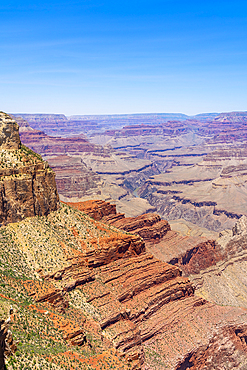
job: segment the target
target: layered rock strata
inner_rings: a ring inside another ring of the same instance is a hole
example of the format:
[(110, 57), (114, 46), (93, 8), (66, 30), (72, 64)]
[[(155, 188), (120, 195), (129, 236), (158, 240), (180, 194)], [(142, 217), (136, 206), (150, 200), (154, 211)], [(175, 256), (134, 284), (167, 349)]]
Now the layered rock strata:
[[(169, 369), (182, 369), (188, 366), (195, 367), (204, 362), (205, 370), (213, 366), (220, 368), (226, 362), (229, 368), (240, 368), (239, 363), (246, 363), (247, 355), (243, 339), (247, 334), (246, 322), (247, 316), (244, 310), (227, 307), (218, 307), (201, 298), (194, 296), (194, 289), (189, 279), (182, 276), (179, 267), (162, 262), (146, 252), (142, 239), (91, 219), (79, 212), (64, 205), (56, 222), (56, 214), (48, 216), (48, 222), (54, 221), (60, 225), (58, 229), (52, 236), (60, 239), (60, 246), (53, 252), (61, 262), (66, 250), (66, 260), (46, 269), (45, 265), (49, 266), (49, 256), (39, 274), (65, 296), (64, 300), (76, 299), (76, 304), (84, 315), (90, 314), (99, 326), (103, 337), (109, 339), (112, 345), (131, 365), (132, 369), (144, 368), (161, 369), (165, 366)], [(222, 358), (217, 355), (217, 348), (222, 348)], [(88, 239), (84, 239), (84, 229), (88, 231)], [(66, 239), (71, 227), (69, 245)], [(203, 361), (200, 356), (203, 350), (206, 354)], [(111, 206), (104, 212), (109, 214)], [(226, 345), (225, 337), (230, 341)], [(21, 232), (25, 234), (26, 226)], [(41, 300), (37, 295), (36, 301)], [(44, 229), (43, 233), (48, 237)]]
[(196, 272), (192, 273), (191, 278), (197, 288), (197, 294), (218, 304), (247, 307), (247, 290), (246, 279), (247, 257), (247, 220), (246, 216), (242, 216), (233, 228), (232, 230), (226, 230), (220, 233), (220, 237), (217, 241), (221, 249), (222, 258), (214, 265), (210, 267), (202, 269), (198, 275)]
[(167, 221), (161, 219), (159, 215), (151, 213), (144, 214), (136, 217), (125, 217), (125, 215), (121, 213), (117, 213), (116, 209), (116, 205), (111, 204), (107, 202), (99, 200), (89, 201), (75, 203), (71, 202), (65, 202), (69, 205), (76, 208), (92, 217), (96, 220), (100, 220), (117, 228), (133, 234), (137, 234), (141, 236), (144, 240), (159, 240), (170, 230), (170, 226)]
[[(194, 296), (194, 288), (189, 279), (183, 276), (179, 267), (159, 260), (146, 251), (143, 240), (137, 235), (132, 235), (114, 227), (92, 219), (78, 210), (63, 204), (58, 211), (50, 213), (47, 217), (28, 218), (17, 224), (11, 224), (1, 230), (0, 248), (7, 252), (0, 254), (1, 267), (16, 266), (15, 278), (8, 276), (4, 277), (4, 284), (18, 278), (16, 297), (21, 295), (17, 291), (23, 285), (33, 302), (30, 307), (54, 322), (63, 331), (63, 338), (69, 343), (89, 347), (91, 335), (96, 335), (94, 351), (102, 351), (102, 348), (114, 348), (116, 354), (129, 364), (131, 369), (165, 369), (176, 370), (196, 367), (203, 363), (205, 369), (219, 368), (227, 364), (228, 368), (241, 369), (240, 364), (246, 364), (247, 356), (246, 346), (244, 339), (247, 335), (247, 315), (244, 310), (227, 307), (218, 307), (202, 298)], [(222, 349), (222, 356), (218, 356), (217, 348)], [(103, 213), (111, 213), (110, 207)], [(206, 355), (201, 359), (202, 351)], [(23, 280), (23, 275), (30, 277)], [(83, 360), (81, 367), (87, 363)]]
[(88, 190), (93, 189), (97, 190), (97, 186), (100, 180), (100, 176), (94, 172), (84, 163), (80, 157), (76, 156), (61, 155), (59, 156), (47, 157), (49, 164), (53, 170), (56, 174), (56, 183), (59, 194), (66, 197), (70, 198), (75, 197), (81, 198), (86, 194)]
[[(99, 368), (99, 360), (108, 354), (104, 367), (110, 368), (113, 358), (119, 369), (127, 369), (123, 363), (115, 361), (117, 357), (123, 359), (130, 369), (170, 370), (199, 369), (209, 370), (223, 368), (243, 370), (247, 364), (247, 318), (246, 309), (218, 306), (194, 295), (194, 287), (188, 277), (183, 276), (179, 265), (187, 267), (187, 273), (198, 270), (217, 267), (223, 258), (231, 258), (244, 250), (246, 220), (242, 219), (233, 232), (234, 242), (219, 246), (213, 241), (189, 248), (188, 239), (180, 240), (185, 246), (180, 248), (181, 255), (173, 265), (159, 260), (148, 252), (141, 237), (130, 233), (138, 233), (155, 245), (165, 240), (171, 240), (172, 232), (168, 223), (160, 219), (158, 215), (148, 214), (133, 218), (125, 218), (111, 205), (98, 202), (91, 210), (91, 216), (100, 220), (96, 221), (80, 211), (64, 204), (56, 211), (42, 217), (30, 217), (0, 229), (0, 275), (3, 282), (0, 286), (2, 300), (22, 301), (19, 324), (28, 332), (31, 325), (35, 330), (30, 331), (33, 347), (49, 336), (52, 322), (56, 330), (52, 331), (53, 343), (57, 350), (48, 355), (37, 356), (41, 362), (42, 356), (56, 362), (57, 369), (72, 368)], [(4, 163), (21, 163), (23, 156), (17, 153), (4, 152)], [(34, 313), (32, 319), (24, 320), (30, 325), (22, 325), (23, 315), (27, 310)], [(78, 362), (74, 364), (64, 357), (68, 352), (72, 359), (77, 358)], [(170, 241), (170, 255), (175, 258), (172, 245)], [(30, 337), (24, 336), (25, 344), (23, 352)], [(75, 208), (83, 209), (82, 204), (76, 204)], [(68, 344), (76, 347), (66, 351)], [(57, 346), (56, 341), (63, 343), (63, 347)], [(86, 358), (87, 353), (96, 361)], [(106, 219), (109, 225), (101, 221)], [(172, 238), (179, 236), (175, 233)]]
[(154, 213), (150, 213), (135, 217), (126, 217), (121, 213), (117, 213), (115, 205), (99, 200), (91, 201), (73, 203), (66, 203), (69, 205), (84, 212), (96, 220), (100, 220), (117, 228), (133, 234), (138, 234), (145, 240), (147, 249), (157, 258), (163, 261), (180, 267), (185, 275), (196, 274), (208, 267), (215, 265), (224, 258), (224, 252), (219, 244), (215, 240), (202, 237), (184, 236), (172, 230), (169, 224), (166, 220), (161, 220), (160, 216)]
[(41, 157), (21, 144), (18, 131), (18, 125), (9, 117), (2, 113), (0, 117), (1, 142), (0, 151), (0, 223), (5, 224), (11, 222), (17, 222), (24, 218), (39, 215), (46, 215), (51, 211), (55, 211), (59, 206), (59, 200), (55, 182), (55, 175), (46, 162), (43, 161)]
[(19, 129), (18, 125), (11, 117), (6, 114), (2, 112), (0, 112), (0, 124), (1, 122), (0, 129), (0, 146), (2, 150), (11, 149), (11, 150), (15, 150), (20, 149), (20, 146)]

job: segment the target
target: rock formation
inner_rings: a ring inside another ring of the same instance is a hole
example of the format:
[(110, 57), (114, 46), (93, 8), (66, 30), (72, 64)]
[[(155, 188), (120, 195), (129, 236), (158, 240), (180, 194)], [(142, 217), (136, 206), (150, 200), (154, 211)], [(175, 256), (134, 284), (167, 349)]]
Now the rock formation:
[(19, 128), (17, 124), (11, 117), (6, 114), (2, 112), (0, 112), (0, 120), (1, 124), (0, 129), (0, 146), (2, 150), (16, 150), (20, 149), (20, 144), (21, 146), (19, 135)]
[(226, 230), (221, 232), (217, 241), (219, 253), (218, 252), (218, 257), (220, 257), (216, 263), (201, 269), (200, 273), (194, 271), (190, 277), (196, 286), (198, 295), (218, 304), (235, 306), (239, 306), (247, 308), (246, 267), (247, 268), (247, 217), (243, 215), (235, 225), (232, 230)]
[(87, 214), (96, 220), (100, 220), (117, 228), (133, 234), (138, 234), (145, 240), (147, 249), (157, 258), (168, 263), (179, 266), (186, 276), (199, 273), (209, 267), (216, 265), (217, 262), (222, 261), (225, 257), (225, 253), (221, 246), (215, 240), (202, 237), (184, 236), (172, 230), (169, 224), (166, 220), (161, 220), (159, 215), (152, 213), (145, 214), (135, 217), (126, 217), (122, 214), (116, 212), (116, 205), (99, 200), (74, 203), (69, 201), (67, 204)]
[(107, 202), (99, 200), (89, 201), (75, 203), (71, 202), (65, 203), (84, 212), (96, 220), (100, 220), (106, 223), (114, 226), (119, 229), (124, 230), (133, 234), (137, 234), (141, 236), (144, 240), (153, 241), (159, 240), (170, 230), (170, 226), (167, 221), (161, 219), (159, 215), (151, 213), (145, 214), (135, 217), (128, 217), (126, 218), (124, 214), (118, 213), (116, 211), (116, 205), (111, 204)]
[(9, 328), (11, 321), (11, 314), (13, 313), (11, 308), (9, 318), (5, 320), (1, 316), (0, 321), (0, 370), (4, 370), (6, 369), (5, 362), (5, 358), (12, 355), (16, 350), (16, 345), (13, 339), (12, 333), (11, 332)]
[[(48, 199), (49, 189), (54, 192), (54, 175), (38, 155), (21, 145), (20, 149), (4, 149), (1, 154), (3, 175), (2, 208), (11, 203), (2, 219), (6, 226), (0, 228), (0, 306), (10, 301), (20, 309), (13, 323), (13, 334), (21, 338), (20, 352), (14, 359), (20, 368), (27, 366), (58, 370), (91, 368), (96, 370), (105, 368), (155, 370), (189, 370), (233, 369), (244, 370), (247, 366), (247, 314), (245, 309), (215, 304), (206, 299), (199, 290), (195, 290), (196, 278), (201, 279), (215, 271), (222, 275), (237, 262), (245, 261), (246, 231), (246, 219), (242, 217), (232, 231), (224, 232), (218, 242), (199, 237), (181, 236), (170, 229), (170, 225), (156, 214), (146, 214), (136, 217), (125, 217), (110, 203), (100, 201), (72, 204), (62, 204), (52, 212), (51, 206), (57, 197)], [(24, 211), (20, 212), (22, 220), (15, 223), (8, 223), (16, 217), (12, 203), (14, 188), (19, 197), (14, 209), (20, 210), (26, 199), (30, 199), (29, 177), (48, 176), (48, 172), (53, 179), (53, 185), (46, 188), (43, 181), (38, 183), (33, 192), (34, 202), (43, 217), (28, 217)], [(163, 261), (149, 253), (152, 248), (159, 252)], [(47, 199), (48, 209), (46, 213), (40, 200)], [(219, 290), (226, 283), (223, 278), (223, 283), (218, 285)], [(204, 292), (209, 285), (203, 284)]]
[(97, 193), (97, 186), (100, 181), (100, 176), (91, 170), (82, 160), (79, 156), (59, 155), (61, 156), (54, 156), (47, 158), (51, 167), (56, 175), (56, 183), (59, 194), (65, 197), (70, 198), (76, 197), (80, 198), (84, 196), (89, 190), (93, 191), (94, 189)]
[[(161, 114), (102, 116), (82, 116), (66, 117), (62, 115), (18, 115), (28, 120), (35, 130), (28, 130), (23, 121), (18, 120), (23, 126), (22, 141), (40, 154), (49, 156), (76, 155), (88, 166), (76, 179), (74, 168), (74, 158), (66, 160), (66, 171), (70, 166), (73, 173), (73, 182), (66, 178), (59, 182), (59, 191), (65, 198), (69, 193), (69, 184), (73, 188), (79, 181), (89, 188), (83, 200), (81, 188), (73, 202), (89, 199), (88, 195), (105, 200), (114, 200), (119, 211), (131, 217), (153, 210), (168, 220), (183, 219), (210, 230), (218, 232), (226, 228), (231, 228), (242, 215), (247, 215), (246, 204), (247, 197), (246, 178), (246, 165), (247, 161), (246, 142), (247, 135), (246, 126), (246, 112), (231, 112), (218, 114), (205, 114), (192, 117), (179, 114)], [(91, 178), (98, 175), (102, 177), (99, 185)], [(75, 137), (83, 132), (89, 133), (88, 141), (84, 136)], [(58, 136), (63, 135), (62, 139), (48, 137), (47, 133)], [(57, 160), (55, 160), (62, 180), (62, 172)], [(75, 197), (75, 193), (72, 189), (70, 196)], [(104, 145), (104, 150), (100, 147), (94, 144)], [(43, 129), (46, 134), (36, 131)], [(92, 167), (93, 173), (87, 170)], [(83, 126), (89, 127), (84, 131)], [(234, 198), (235, 202), (230, 201)], [(62, 167), (63, 163), (60, 157)]]
[(20, 142), (18, 125), (9, 117), (3, 113), (0, 116), (1, 141), (0, 154), (0, 223), (5, 224), (11, 222), (15, 222), (19, 221), (25, 217), (29, 217), (37, 215), (46, 215), (51, 211), (55, 211), (59, 205), (59, 200), (55, 182), (55, 175), (46, 162), (43, 161), (41, 157), (24, 146)]
[[(6, 251), (0, 255), (1, 266), (15, 266), (16, 274), (12, 277), (7, 276), (2, 278), (5, 284), (15, 284), (24, 293), (12, 292), (11, 299), (18, 299), (27, 293), (32, 300), (29, 305), (36, 312), (45, 316), (61, 329), (63, 337), (68, 344), (78, 344), (85, 347), (93, 344), (89, 337), (95, 336), (94, 352), (102, 353), (103, 348), (113, 348), (116, 355), (123, 359), (133, 369), (164, 369), (164, 365), (170, 370), (192, 368), (217, 369), (227, 364), (228, 368), (241, 369), (240, 364), (246, 366), (247, 350), (244, 338), (247, 336), (247, 312), (239, 308), (216, 306), (202, 298), (194, 296), (194, 288), (189, 279), (183, 276), (179, 267), (160, 261), (145, 250), (144, 242), (139, 236), (130, 234), (95, 220), (76, 209), (62, 205), (58, 211), (50, 213), (47, 217), (28, 218), (17, 224), (9, 225), (1, 231), (0, 249)], [(76, 352), (82, 367), (87, 363), (81, 352)], [(101, 204), (101, 213), (111, 213), (109, 204), (108, 210), (104, 211)], [(19, 275), (27, 277), (20, 283)], [(42, 336), (49, 335), (42, 328)]]

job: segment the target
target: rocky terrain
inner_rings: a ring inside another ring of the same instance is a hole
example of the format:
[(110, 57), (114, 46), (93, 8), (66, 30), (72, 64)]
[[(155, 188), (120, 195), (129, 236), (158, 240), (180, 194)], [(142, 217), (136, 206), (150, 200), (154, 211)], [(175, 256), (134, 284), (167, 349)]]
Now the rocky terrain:
[(14, 354), (17, 348), (17, 347), (13, 339), (12, 333), (9, 328), (11, 323), (13, 311), (12, 308), (9, 311), (9, 315), (8, 319), (4, 319), (4, 315), (6, 312), (5, 313), (3, 309), (0, 310), (1, 315), (0, 322), (0, 368), (1, 370), (5, 370), (5, 359), (10, 356)]
[(190, 277), (197, 288), (197, 293), (198, 295), (218, 304), (229, 305), (239, 307), (239, 306), (247, 308), (246, 272), (247, 261), (246, 250), (246, 230), (247, 222), (246, 216), (242, 216), (236, 223), (232, 230), (226, 230), (220, 233), (217, 243), (220, 248), (221, 257), (215, 265), (208, 268), (201, 269), (200, 274), (193, 273)]
[(157, 166), (153, 165), (151, 161), (143, 159), (136, 160), (135, 156), (124, 153), (114, 153), (108, 146), (103, 147), (91, 143), (83, 137), (63, 138), (56, 138), (49, 136), (41, 131), (36, 130), (30, 127), (29, 123), (22, 118), (18, 117), (17, 120), (20, 125), (20, 136), (23, 143), (35, 151), (42, 155), (56, 173), (56, 182), (61, 199), (65, 201), (71, 200), (76, 201), (82, 199), (97, 199), (112, 200), (117, 204), (118, 209), (130, 215), (135, 215), (152, 210), (154, 208), (144, 199), (137, 199), (127, 188), (122, 186), (123, 181), (127, 178), (137, 175), (141, 179), (145, 179), (150, 175), (159, 173)]
[[(58, 174), (57, 179), (58, 190), (64, 201), (80, 202), (84, 200), (97, 199), (114, 202), (119, 212), (131, 217), (155, 210), (160, 216), (172, 222), (179, 219), (185, 226), (188, 222), (213, 233), (232, 227), (241, 216), (246, 214), (246, 181), (247, 155), (246, 146), (247, 132), (246, 128), (247, 116), (246, 112), (231, 112), (218, 114), (203, 114), (192, 117), (176, 114), (156, 114), (105, 116), (80, 116), (66, 117), (62, 115), (22, 115), (17, 119), (23, 128), (21, 134), (23, 142), (44, 157)], [(59, 134), (59, 129), (63, 134), (63, 139), (49, 136), (36, 128)], [(28, 120), (33, 129), (27, 129), (24, 119)], [(76, 132), (83, 135), (75, 137)]]
[[(13, 115), (18, 122), (21, 119), (28, 121), (31, 127), (37, 130), (45, 131), (48, 135), (55, 136), (71, 136), (83, 133), (90, 135), (91, 133), (100, 132), (104, 133), (107, 130), (112, 129), (121, 128), (129, 124), (157, 124), (171, 120), (185, 120), (193, 117), (190, 117), (184, 114), (174, 113), (143, 114), (106, 115), (75, 115), (67, 117), (63, 114), (26, 114), (21, 113)], [(201, 114), (194, 116), (199, 120), (205, 120), (217, 116), (217, 113)]]
[(247, 136), (246, 125), (247, 117), (246, 112), (226, 113), (198, 120), (198, 117), (188, 120), (162, 122), (154, 124), (129, 125), (122, 128), (91, 135), (91, 141), (103, 145), (109, 145), (117, 151), (125, 152), (140, 159), (148, 159), (156, 169), (157, 173), (141, 175), (132, 173), (123, 180), (122, 185), (134, 194), (145, 200), (164, 218), (170, 220), (182, 219), (207, 229), (218, 232), (226, 228), (231, 228), (242, 215), (247, 213), (245, 205), (246, 193), (246, 140)]
[(55, 177), (54, 173), (49, 167), (48, 163), (43, 161), (41, 157), (20, 143), (18, 124), (8, 116), (3, 113), (0, 113), (0, 207), (0, 224), (19, 221), (26, 217), (38, 215), (46, 215), (51, 211), (55, 211), (59, 206), (59, 199), (55, 184)]
[[(245, 369), (247, 365), (247, 310), (237, 307), (217, 305), (195, 294), (195, 288), (188, 277), (209, 269), (217, 269), (220, 264), (243, 254), (245, 242), (246, 220), (242, 217), (232, 232), (223, 232), (221, 244), (201, 237), (182, 236), (171, 230), (170, 225), (156, 214), (147, 214), (136, 217), (125, 217), (117, 212), (116, 207), (108, 202), (92, 201), (70, 205), (62, 203), (57, 210), (49, 209), (46, 214), (27, 217), (18, 222), (11, 222), (0, 228), (0, 312), (5, 318), (11, 304), (11, 327), (13, 338), (9, 343), (16, 343), (16, 351), (6, 360), (8, 369), (30, 368), (35, 369), (144, 369), (155, 370), (167, 368), (171, 370), (198, 369)], [(173, 259), (170, 264), (152, 255), (150, 249), (162, 243), (169, 244), (173, 240), (180, 252), (170, 249)], [(6, 164), (11, 149), (2, 149)], [(56, 186), (54, 181), (46, 191), (56, 193)], [(23, 167), (20, 159), (16, 166), (19, 171)], [(4, 339), (1, 331), (0, 340)]]
[(151, 213), (145, 214), (135, 217), (127, 217), (127, 219), (123, 213), (117, 213), (116, 209), (116, 205), (111, 204), (108, 202), (98, 200), (94, 201), (88, 201), (77, 203), (72, 203), (67, 202), (67, 204), (87, 214), (96, 220), (100, 220), (119, 229), (124, 230), (133, 234), (137, 234), (141, 236), (145, 241), (157, 241), (167, 234), (167, 232), (171, 230), (170, 226), (167, 221), (161, 219), (159, 215)]
[(146, 248), (150, 252), (157, 258), (163, 261), (179, 267), (182, 271), (184, 276), (189, 276), (194, 283), (196, 290), (195, 294), (217, 304), (224, 305), (238, 306), (247, 308), (247, 297), (245, 269), (246, 269), (246, 258), (245, 253), (247, 242), (246, 238), (247, 232), (247, 218), (243, 215), (232, 230), (226, 230), (222, 232), (217, 240), (199, 236), (191, 236), (183, 235), (172, 230), (168, 222), (160, 219), (159, 215), (150, 213), (133, 218), (127, 218), (122, 214), (116, 212), (116, 206), (104, 201), (87, 201), (79, 203), (67, 203), (71, 206), (82, 211), (96, 220), (100, 220), (104, 222), (129, 232), (140, 235), (145, 240)]
[[(199, 363), (206, 368), (218, 368), (227, 362), (229, 368), (238, 369), (246, 365), (247, 358), (244, 339), (247, 334), (245, 325), (247, 318), (245, 311), (235, 308), (216, 306), (193, 294), (194, 289), (187, 277), (182, 277), (180, 268), (160, 261), (145, 251), (145, 246), (141, 238), (124, 232), (100, 222), (94, 221), (81, 212), (62, 205), (59, 210), (46, 216), (29, 218), (1, 229), (1, 241), (0, 248), (5, 251), (1, 255), (1, 280), (5, 286), (1, 288), (1, 302), (13, 302), (15, 317), (13, 328), (14, 337), (22, 342), (18, 347), (18, 356), (14, 355), (9, 362), (9, 367), (13, 363), (16, 369), (28, 356), (30, 364), (42, 364), (42, 368), (47, 368), (47, 361), (51, 361), (52, 368), (85, 368), (87, 363), (89, 368), (130, 368), (173, 369), (181, 369), (188, 365), (196, 369)], [(30, 345), (32, 345), (33, 355), (28, 355)], [(216, 348), (221, 348), (221, 356)]]

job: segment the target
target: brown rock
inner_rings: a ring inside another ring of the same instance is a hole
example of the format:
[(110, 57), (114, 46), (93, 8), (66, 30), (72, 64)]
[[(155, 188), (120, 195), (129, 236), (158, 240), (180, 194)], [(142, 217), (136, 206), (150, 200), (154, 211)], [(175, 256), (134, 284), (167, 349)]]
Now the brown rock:
[(6, 369), (5, 364), (5, 357), (12, 355), (16, 350), (17, 348), (15, 343), (13, 339), (11, 331), (9, 329), (9, 325), (11, 321), (11, 319), (5, 320), (2, 318), (0, 320), (0, 370), (4, 370)]
[(94, 201), (88, 201), (75, 203), (71, 202), (65, 202), (69, 205), (80, 210), (96, 220), (101, 220), (106, 223), (114, 226), (120, 229), (131, 233), (140, 235), (144, 240), (159, 240), (170, 230), (170, 226), (167, 221), (161, 219), (159, 215), (151, 213), (144, 214), (140, 216), (135, 217), (131, 217), (125, 218), (124, 214), (116, 213), (116, 206), (104, 201), (100, 200), (96, 200)]
[(56, 181), (57, 187), (59, 194), (68, 197), (80, 197), (84, 196), (87, 190), (97, 187), (97, 184), (100, 179), (99, 175), (95, 173), (82, 161), (80, 157), (76, 157), (64, 155), (58, 155), (60, 156), (50, 157), (49, 160), (49, 164), (53, 170), (56, 174)]
[(18, 125), (11, 117), (6, 114), (2, 112), (0, 112), (0, 145), (1, 149), (19, 149), (20, 147), (19, 129)]
[(98, 221), (102, 219), (105, 216), (113, 216), (114, 219), (116, 215), (116, 205), (111, 204), (102, 200), (90, 200), (88, 201), (80, 202), (76, 203), (72, 202), (66, 202), (66, 205), (67, 204), (78, 209)]
[(18, 125), (9, 117), (2, 113), (0, 117), (1, 144), (0, 151), (2, 148), (0, 164), (0, 223), (5, 224), (22, 220), (23, 218), (38, 215), (47, 215), (49, 212), (57, 210), (59, 206), (59, 200), (55, 182), (55, 175), (49, 167), (47, 163), (43, 161), (41, 157), (24, 146), (20, 144)]

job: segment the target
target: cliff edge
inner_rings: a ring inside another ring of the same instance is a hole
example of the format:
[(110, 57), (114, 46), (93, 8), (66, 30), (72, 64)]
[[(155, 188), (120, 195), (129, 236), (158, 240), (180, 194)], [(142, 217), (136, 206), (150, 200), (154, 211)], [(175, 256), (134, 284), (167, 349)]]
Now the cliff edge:
[(0, 111), (0, 223), (5, 224), (19, 221), (27, 217), (46, 215), (50, 212), (58, 209), (59, 205), (59, 199), (55, 181), (55, 175), (47, 163), (43, 161), (41, 157), (28, 148), (21, 144), (18, 125), (11, 117)]

